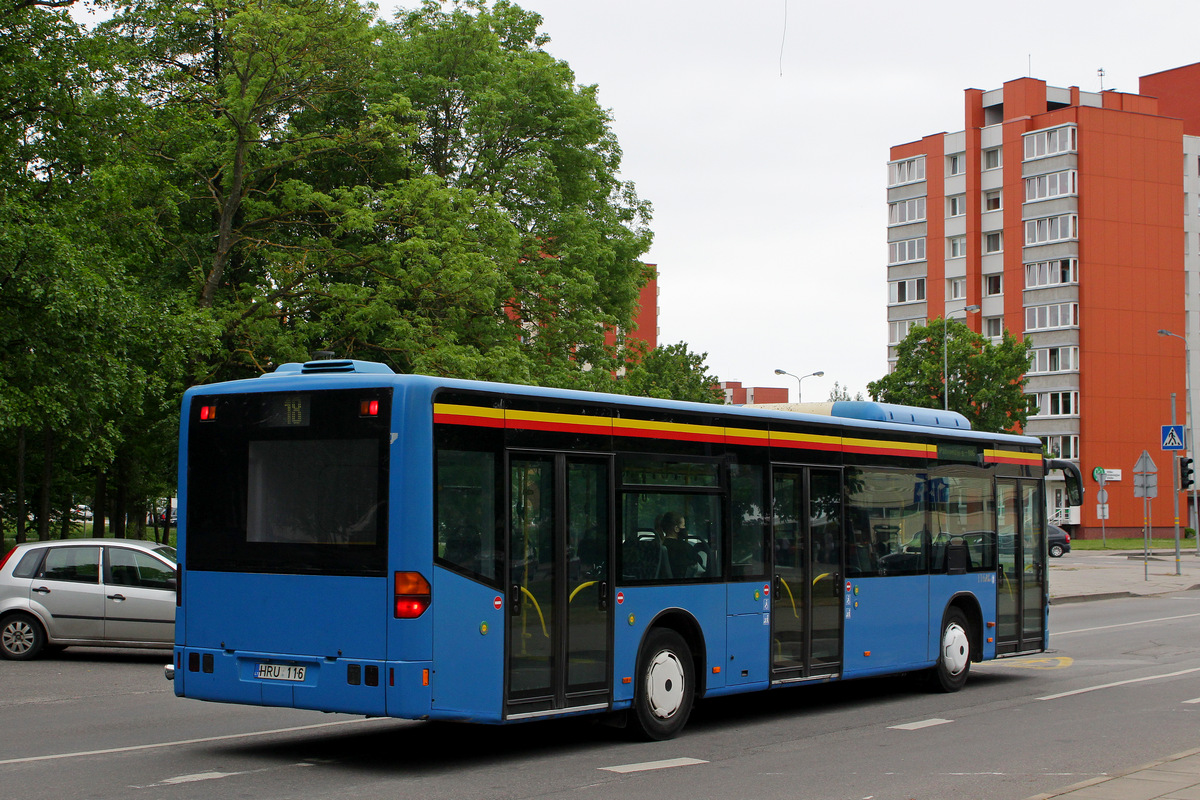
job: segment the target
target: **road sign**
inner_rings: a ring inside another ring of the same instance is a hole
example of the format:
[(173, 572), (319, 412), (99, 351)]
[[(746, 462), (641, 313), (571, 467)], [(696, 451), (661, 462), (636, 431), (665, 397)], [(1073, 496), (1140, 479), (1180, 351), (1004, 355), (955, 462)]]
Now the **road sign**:
[(1157, 468), (1148, 452), (1144, 450), (1134, 467), (1134, 497), (1155, 498), (1157, 494)]
[(1102, 520), (1109, 520), (1109, 507), (1107, 503), (1097, 504), (1097, 519)]
[(1101, 505), (1107, 504), (1108, 500), (1108, 493), (1107, 489), (1099, 489), (1096, 493), (1096, 502)]
[(1161, 449), (1165, 451), (1176, 451), (1185, 449), (1184, 425), (1163, 425), (1161, 428)]

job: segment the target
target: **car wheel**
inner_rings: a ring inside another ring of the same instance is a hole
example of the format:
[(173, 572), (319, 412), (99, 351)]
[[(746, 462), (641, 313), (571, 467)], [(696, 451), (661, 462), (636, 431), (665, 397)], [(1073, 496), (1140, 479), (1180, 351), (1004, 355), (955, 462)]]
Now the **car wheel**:
[(956, 692), (965, 685), (970, 670), (971, 660), (971, 639), (969, 623), (961, 610), (953, 608), (946, 613), (941, 634), (937, 663), (933, 670), (934, 685), (942, 692)]
[(1049, 555), (1056, 558), (1063, 556), (1065, 551), (1063, 546), (1061, 544), (1055, 543), (1050, 545), (1049, 550)]
[(643, 646), (638, 669), (638, 680), (634, 703), (639, 728), (647, 739), (662, 740), (673, 738), (684, 726), (692, 710), (695, 688), (694, 666), (690, 649), (682, 637), (673, 630), (661, 628), (651, 632)]
[(29, 614), (17, 613), (6, 617), (0, 629), (0, 656), (12, 660), (29, 660), (35, 658), (42, 650), (45, 645), (45, 634), (39, 622)]

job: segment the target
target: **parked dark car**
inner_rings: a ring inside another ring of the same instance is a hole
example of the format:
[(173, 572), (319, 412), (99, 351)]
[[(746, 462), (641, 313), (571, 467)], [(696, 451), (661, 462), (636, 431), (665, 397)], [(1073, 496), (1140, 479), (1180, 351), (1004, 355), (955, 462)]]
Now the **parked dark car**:
[(1071, 550), (1070, 539), (1070, 535), (1062, 528), (1054, 524), (1048, 524), (1048, 547), (1049, 555), (1053, 557), (1060, 557)]

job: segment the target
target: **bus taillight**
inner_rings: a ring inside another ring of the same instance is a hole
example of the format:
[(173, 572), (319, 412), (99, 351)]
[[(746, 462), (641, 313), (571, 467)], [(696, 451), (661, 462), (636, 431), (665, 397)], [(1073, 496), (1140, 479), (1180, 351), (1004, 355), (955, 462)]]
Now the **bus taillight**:
[(399, 619), (414, 619), (422, 615), (429, 606), (431, 601), (431, 587), (427, 580), (418, 572), (396, 572), (394, 576), (394, 616)]

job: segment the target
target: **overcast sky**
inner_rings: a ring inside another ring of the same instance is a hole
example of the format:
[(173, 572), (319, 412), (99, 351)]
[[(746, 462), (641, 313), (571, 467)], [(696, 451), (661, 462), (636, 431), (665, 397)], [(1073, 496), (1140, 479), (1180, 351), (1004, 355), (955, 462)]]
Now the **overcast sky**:
[[(722, 379), (797, 390), (795, 379), (772, 374), (776, 367), (801, 375), (823, 369), (826, 375), (803, 380), (804, 400), (826, 400), (835, 380), (854, 394), (886, 372), (886, 165), (890, 146), (963, 127), (963, 89), (999, 89), (1005, 81), (1029, 75), (1057, 86), (1137, 92), (1139, 76), (1200, 61), (1200, 5), (1195, 0), (1126, 2), (1013, 2), (982, 4), (956, 2), (801, 2), (797, 0), (518, 0), (518, 4), (541, 15), (550, 53), (570, 64), (580, 84), (597, 84), (623, 151), (623, 174), (653, 206), (654, 246), (645, 258), (660, 269), (660, 343), (686, 342), (692, 351), (707, 353), (711, 371)], [(383, 8), (416, 5), (394, 0)]]

